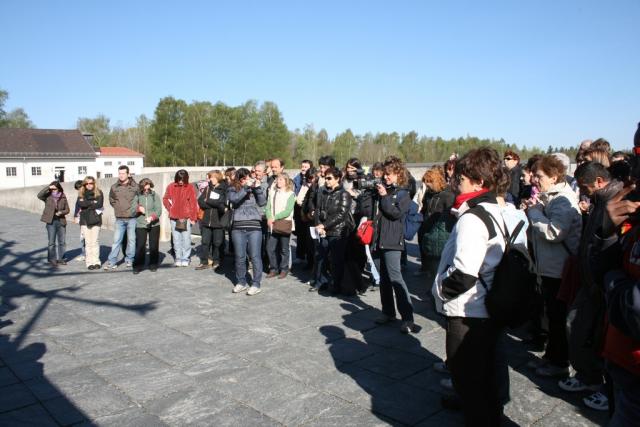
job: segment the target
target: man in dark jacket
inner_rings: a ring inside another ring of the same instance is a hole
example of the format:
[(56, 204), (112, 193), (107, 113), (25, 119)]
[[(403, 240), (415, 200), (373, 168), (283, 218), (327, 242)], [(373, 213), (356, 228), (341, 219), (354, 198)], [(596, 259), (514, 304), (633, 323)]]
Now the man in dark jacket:
[[(635, 196), (630, 198), (631, 191), (638, 191), (636, 186), (629, 186), (616, 194), (607, 204), (601, 234), (601, 251), (597, 259), (596, 274), (599, 279), (603, 279), (607, 317), (602, 354), (607, 363), (607, 369), (613, 381), (615, 402), (615, 410), (608, 426), (625, 426), (636, 425), (640, 419), (640, 219), (639, 215), (640, 203)], [(634, 147), (636, 165), (640, 155), (640, 124), (635, 134)], [(637, 166), (633, 176), (638, 176)]]
[(131, 210), (131, 204), (138, 190), (137, 185), (133, 179), (129, 176), (129, 168), (123, 165), (118, 168), (118, 181), (111, 188), (109, 194), (109, 201), (114, 210), (114, 214), (116, 219), (114, 225), (114, 233), (112, 249), (104, 266), (105, 270), (115, 269), (123, 240), (126, 232), (127, 238), (127, 243), (125, 256), (125, 260), (128, 267), (131, 267), (135, 256), (135, 241), (136, 219)]
[(508, 202), (512, 202), (516, 207), (520, 207), (520, 198), (523, 172), (520, 163), (520, 158), (518, 154), (511, 150), (507, 150), (504, 154), (503, 159), (505, 166), (509, 171), (510, 179), (510, 186), (507, 192), (506, 199)]
[(569, 306), (567, 321), (570, 362), (576, 372), (575, 376), (559, 381), (559, 387), (566, 391), (577, 392), (588, 390), (596, 392), (583, 400), (589, 407), (600, 410), (608, 410), (607, 397), (598, 391), (603, 381), (604, 369), (598, 344), (601, 340), (605, 301), (601, 283), (596, 283), (592, 269), (594, 252), (592, 248), (600, 244), (600, 236), (607, 202), (622, 189), (622, 183), (611, 179), (609, 172), (602, 164), (595, 162), (586, 162), (579, 166), (574, 175), (580, 187), (580, 193), (591, 200), (590, 209), (579, 247), (578, 257), (580, 277), (578, 289), (565, 297)]

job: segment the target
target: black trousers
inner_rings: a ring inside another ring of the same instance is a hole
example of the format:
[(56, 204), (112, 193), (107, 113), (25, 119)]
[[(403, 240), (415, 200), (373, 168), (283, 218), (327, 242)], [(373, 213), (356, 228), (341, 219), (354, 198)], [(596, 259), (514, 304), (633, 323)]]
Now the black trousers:
[(209, 260), (220, 263), (224, 253), (224, 230), (220, 228), (214, 228), (203, 226), (201, 226), (201, 242), (200, 263), (206, 265)]
[(365, 247), (356, 240), (355, 232), (348, 237), (346, 252), (346, 265), (345, 276), (343, 280), (343, 287), (352, 292), (356, 290), (360, 292), (365, 292), (368, 286), (362, 275), (367, 261), (366, 256)]
[(561, 279), (546, 277), (542, 276), (542, 287), (545, 310), (548, 321), (548, 340), (544, 357), (547, 361), (556, 366), (565, 367), (569, 366), (569, 361), (568, 342), (566, 325), (567, 319), (567, 307), (565, 302), (559, 300), (557, 296), (561, 283)]
[(449, 317), (447, 321), (446, 341), (447, 365), (451, 372), (453, 385), (462, 402), (465, 426), (476, 426), (491, 427), (500, 425), (503, 410), (500, 393), (499, 377), (496, 367), (496, 351), (498, 338), (500, 331), (491, 319), (475, 318)]
[(149, 245), (149, 262), (150, 266), (157, 266), (159, 258), (159, 245), (160, 227), (158, 226), (148, 228), (136, 228), (136, 248), (133, 266), (135, 268), (142, 268), (145, 264), (145, 258), (147, 239), (148, 237)]

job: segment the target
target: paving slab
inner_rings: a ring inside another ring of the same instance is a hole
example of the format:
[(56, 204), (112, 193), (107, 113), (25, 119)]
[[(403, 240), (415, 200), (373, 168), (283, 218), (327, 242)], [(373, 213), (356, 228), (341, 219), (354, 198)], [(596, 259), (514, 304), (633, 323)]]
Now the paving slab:
[[(428, 292), (428, 278), (412, 276), (416, 268), (415, 245), (411, 245), (406, 277), (421, 333), (405, 336), (398, 331), (399, 323), (379, 327), (374, 321), (380, 314), (380, 292), (368, 292), (362, 297), (341, 298), (308, 292), (308, 271), (296, 270), (284, 280), (264, 280), (262, 293), (254, 297), (232, 293), (231, 258), (227, 257), (225, 274), (194, 270), (196, 257), (190, 268), (174, 268), (171, 256), (165, 256), (157, 274), (146, 270), (136, 276), (122, 263), (115, 272), (88, 271), (83, 262), (71, 260), (66, 266), (51, 270), (46, 264), (46, 232), (38, 216), (0, 207), (0, 328), (0, 425), (155, 426), (213, 425), (218, 426), (462, 426), (462, 415), (440, 408), (442, 375), (432, 371), (433, 362), (445, 356), (445, 336), (441, 317), (435, 313)], [(605, 426), (607, 416), (581, 407), (580, 396), (559, 392), (554, 380), (536, 379), (523, 365), (532, 357), (516, 335), (506, 337), (511, 372), (511, 399), (504, 412), (514, 423), (524, 426)], [(70, 254), (78, 254), (78, 225), (68, 224), (67, 245)], [(100, 237), (103, 255), (108, 251), (113, 232), (102, 229)], [(160, 251), (166, 254), (170, 246), (162, 242)]]

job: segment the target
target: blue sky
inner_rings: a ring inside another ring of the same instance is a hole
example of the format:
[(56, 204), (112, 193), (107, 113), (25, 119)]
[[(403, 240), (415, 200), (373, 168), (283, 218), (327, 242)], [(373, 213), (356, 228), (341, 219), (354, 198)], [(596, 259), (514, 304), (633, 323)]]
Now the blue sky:
[(217, 2), (6, 0), (0, 2), (0, 35), (4, 41), (0, 72), (0, 88), (9, 91), (8, 109), (23, 107), (39, 128), (74, 128), (77, 118), (106, 114), (114, 125), (131, 126), (140, 113), (151, 117), (159, 99), (169, 95), (189, 101), (202, 100), (238, 105), (249, 99), (276, 102), (290, 130), (309, 124), (326, 129), (332, 136), (350, 127), (355, 133), (416, 130), (421, 135), (451, 137), (469, 135), (503, 139), (525, 146), (573, 145), (586, 138), (607, 137), (615, 148), (630, 147), (640, 111), (640, 0), (584, 1), (239, 1)]

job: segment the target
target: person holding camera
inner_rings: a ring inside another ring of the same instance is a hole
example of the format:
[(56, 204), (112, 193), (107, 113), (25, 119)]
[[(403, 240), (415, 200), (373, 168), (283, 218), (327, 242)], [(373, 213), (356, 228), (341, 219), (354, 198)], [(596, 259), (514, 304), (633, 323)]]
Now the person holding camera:
[(401, 272), (401, 261), (402, 253), (405, 248), (404, 231), (405, 218), (408, 211), (411, 200), (410, 194), (406, 187), (408, 174), (404, 165), (398, 158), (392, 158), (384, 162), (384, 181), (376, 186), (379, 199), (378, 204), (378, 212), (375, 219), (375, 225), (374, 246), (380, 257), (380, 293), (383, 315), (375, 321), (379, 324), (384, 324), (396, 320), (396, 304), (402, 320), (400, 330), (404, 333), (415, 332), (416, 328), (414, 324), (413, 309), (410, 294)]
[[(236, 284), (233, 289), (233, 293), (239, 293), (248, 289), (247, 295), (252, 296), (261, 292), (260, 285), (263, 267), (261, 255), (262, 245), (262, 217), (267, 200), (260, 179), (251, 178), (251, 172), (245, 168), (241, 168), (236, 171), (235, 179), (227, 190), (227, 198), (233, 210), (233, 221), (231, 231), (231, 237), (234, 249), (235, 262)], [(253, 272), (251, 287), (247, 287), (247, 255), (250, 259), (252, 264)]]
[[(356, 226), (362, 222), (373, 218), (373, 206), (377, 197), (377, 192), (373, 184), (376, 182), (372, 175), (366, 175), (358, 158), (350, 158), (345, 165), (345, 178), (343, 181), (343, 188), (351, 195), (353, 200), (351, 210), (354, 218), (354, 222)], [(357, 236), (357, 226), (349, 232), (346, 254), (346, 270), (351, 280), (348, 285), (351, 292), (356, 291), (361, 295), (365, 293), (368, 287), (368, 282), (365, 282), (362, 273), (365, 269), (367, 258), (366, 247), (359, 240)]]
[(46, 203), (40, 220), (45, 223), (48, 236), (48, 262), (53, 267), (66, 264), (64, 257), (66, 250), (66, 216), (70, 211), (66, 196), (60, 182), (54, 181), (38, 193), (37, 198)]
[[(309, 291), (318, 291), (323, 285), (328, 284), (329, 290), (332, 294), (344, 293), (346, 295), (356, 295), (353, 291), (343, 289), (342, 284), (344, 269), (344, 260), (347, 241), (350, 230), (354, 228), (353, 218), (350, 211), (352, 200), (351, 195), (341, 187), (340, 181), (342, 176), (341, 172), (335, 168), (327, 168), (324, 173), (324, 179), (325, 185), (319, 189), (315, 211), (315, 230), (319, 238), (316, 270), (315, 271), (315, 284)], [(330, 262), (331, 280), (325, 275), (325, 262)]]

